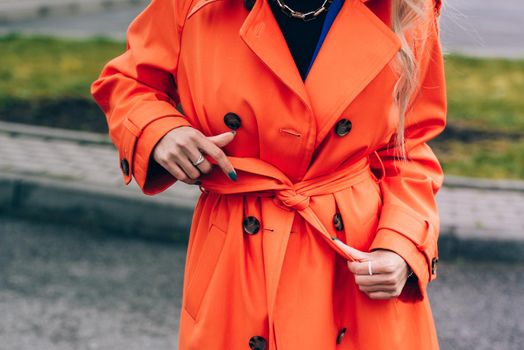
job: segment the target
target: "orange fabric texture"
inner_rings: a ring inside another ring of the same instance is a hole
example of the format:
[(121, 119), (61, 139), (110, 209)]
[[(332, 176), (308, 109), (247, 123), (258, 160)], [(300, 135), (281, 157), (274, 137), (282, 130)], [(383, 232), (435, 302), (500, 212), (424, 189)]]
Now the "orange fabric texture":
[[(420, 68), (420, 85), (406, 117), (406, 145), (408, 161), (394, 160), (393, 138), (396, 131), (397, 113), (391, 94), (397, 77), (391, 63), (400, 48), (400, 41), (389, 27), (390, 0), (346, 0), (334, 22), (304, 83), (266, 0), (257, 0), (252, 8), (240, 0), (154, 0), (129, 26), (127, 51), (109, 62), (92, 86), (92, 95), (106, 114), (111, 139), (118, 150), (124, 184), (129, 184), (133, 177), (145, 195), (158, 195), (177, 180), (152, 160), (152, 151), (161, 137), (174, 128), (191, 126), (210, 136), (231, 130), (223, 116), (233, 112), (241, 122), (234, 140), (223, 149), (239, 175), (236, 183), (227, 178), (217, 166), (200, 178), (202, 192), (194, 210), (187, 253), (179, 334), (179, 349), (269, 349), (273, 350), (398, 349), (439, 349), (436, 332), (426, 287), (437, 277), (439, 218), (435, 197), (443, 182), (443, 170), (427, 142), (443, 131), (446, 123), (446, 96), (442, 53), (438, 35), (439, 2), (432, 3), (427, 41), (415, 50)], [(345, 262), (353, 259), (333, 245), (332, 236), (359, 250), (389, 249), (403, 257), (413, 270), (416, 278), (407, 282), (399, 298), (375, 301), (359, 290)], [(256, 223), (255, 233), (246, 228), (246, 219)], [(180, 102), (184, 113), (175, 107)]]

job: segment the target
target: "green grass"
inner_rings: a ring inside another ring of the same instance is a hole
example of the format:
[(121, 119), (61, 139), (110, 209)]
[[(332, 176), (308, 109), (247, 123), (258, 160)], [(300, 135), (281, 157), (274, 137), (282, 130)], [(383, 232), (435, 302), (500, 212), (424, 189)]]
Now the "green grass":
[[(448, 131), (431, 143), (443, 165), (445, 173), (478, 177), (505, 178), (524, 178), (524, 60), (479, 59), (447, 54), (445, 58), (448, 103)], [(102, 132), (106, 131), (106, 123), (102, 114), (94, 105), (89, 92), (90, 85), (98, 76), (104, 64), (110, 59), (124, 52), (126, 43), (102, 39), (80, 40), (67, 40), (42, 37), (26, 37), (11, 35), (0, 38), (0, 119)], [(467, 144), (462, 137), (464, 133), (474, 138)], [(453, 134), (450, 129), (461, 132)]]
[(103, 39), (94, 39), (85, 41), (56, 39), (43, 37), (20, 37), (16, 35), (11, 35), (0, 38), (0, 96), (21, 99), (28, 99), (78, 97), (89, 98), (89, 88), (91, 83), (97, 77), (106, 61), (123, 52), (126, 44)]
[(445, 58), (449, 118), (451, 122), (461, 126), (466, 126), (475, 129), (524, 132), (524, 60), (484, 59), (471, 58), (451, 55)]
[(449, 141), (444, 143), (436, 142), (432, 142), (431, 145), (441, 162), (445, 173), (449, 174), (474, 177), (501, 179), (524, 179), (524, 139), (513, 141), (506, 139), (500, 139), (498, 140), (487, 140), (471, 143), (467, 143), (456, 141)]

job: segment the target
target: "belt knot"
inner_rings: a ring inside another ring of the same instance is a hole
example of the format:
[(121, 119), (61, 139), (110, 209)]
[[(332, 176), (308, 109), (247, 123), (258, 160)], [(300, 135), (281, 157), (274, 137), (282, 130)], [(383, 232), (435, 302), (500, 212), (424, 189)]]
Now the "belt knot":
[(285, 189), (277, 191), (276, 196), (286, 207), (290, 207), (298, 210), (302, 210), (308, 207), (310, 201), (310, 197), (296, 192), (294, 189)]

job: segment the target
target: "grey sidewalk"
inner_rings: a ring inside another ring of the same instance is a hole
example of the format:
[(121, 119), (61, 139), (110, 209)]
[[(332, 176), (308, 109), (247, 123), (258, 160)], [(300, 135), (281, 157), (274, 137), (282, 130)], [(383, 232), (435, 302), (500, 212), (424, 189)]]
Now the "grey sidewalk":
[(147, 0), (0, 0), (0, 24), (5, 23), (9, 23), (42, 18), (83, 14), (86, 13), (93, 13), (115, 8), (134, 6), (147, 3)]
[[(187, 238), (193, 208), (200, 191), (197, 187), (178, 182), (164, 192), (154, 196), (148, 196), (142, 193), (134, 181), (125, 187), (119, 168), (117, 151), (105, 135), (71, 131), (0, 122), (0, 211), (14, 216), (79, 223), (97, 228), (118, 230), (124, 234), (148, 236), (184, 242)], [(524, 261), (524, 181), (495, 181), (464, 178), (446, 175), (445, 185), (440, 191), (437, 198), (441, 214), (441, 235), (439, 247), (442, 255), (472, 258)]]

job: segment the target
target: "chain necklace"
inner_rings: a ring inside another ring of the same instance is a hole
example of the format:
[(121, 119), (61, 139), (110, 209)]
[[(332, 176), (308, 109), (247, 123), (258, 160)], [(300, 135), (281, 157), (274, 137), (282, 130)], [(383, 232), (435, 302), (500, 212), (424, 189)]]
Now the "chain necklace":
[(273, 0), (277, 3), (281, 10), (283, 12), (290, 17), (301, 19), (307, 21), (314, 19), (322, 13), (327, 10), (329, 6), (334, 0), (324, 0), (321, 6), (314, 10), (307, 12), (301, 12), (294, 10), (291, 8), (281, 0)]

